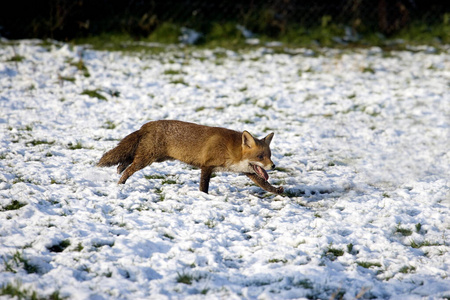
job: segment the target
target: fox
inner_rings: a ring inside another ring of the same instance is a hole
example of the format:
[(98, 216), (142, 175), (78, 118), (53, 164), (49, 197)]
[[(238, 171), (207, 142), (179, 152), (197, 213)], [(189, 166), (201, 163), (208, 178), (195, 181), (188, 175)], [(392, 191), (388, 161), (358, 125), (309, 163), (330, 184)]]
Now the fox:
[(269, 146), (275, 133), (269, 134), (261, 139), (255, 138), (247, 131), (241, 132), (220, 127), (213, 127), (176, 120), (158, 120), (146, 123), (138, 130), (124, 137), (116, 147), (106, 152), (97, 163), (97, 167), (108, 167), (117, 165), (117, 173), (122, 174), (117, 184), (125, 184), (128, 178), (138, 171), (156, 162), (161, 162), (169, 160), (178, 160), (201, 170), (199, 188), (203, 193), (208, 193), (210, 180), (213, 173), (226, 171), (244, 174), (264, 190), (276, 194), (281, 194), (285, 191), (283, 187), (274, 187), (268, 182), (269, 176), (266, 170), (275, 170), (275, 165), (271, 159), (271, 150)]

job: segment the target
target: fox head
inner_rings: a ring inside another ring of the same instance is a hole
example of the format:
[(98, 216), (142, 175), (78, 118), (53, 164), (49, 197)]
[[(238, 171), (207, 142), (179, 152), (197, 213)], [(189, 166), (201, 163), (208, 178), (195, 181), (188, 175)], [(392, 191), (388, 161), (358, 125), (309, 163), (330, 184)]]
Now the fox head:
[(248, 132), (244, 131), (242, 135), (242, 157), (241, 162), (245, 165), (241, 167), (248, 169), (244, 172), (251, 173), (256, 173), (260, 177), (267, 181), (269, 177), (266, 170), (273, 170), (275, 167), (275, 165), (271, 159), (271, 155), (270, 144), (273, 137), (275, 133), (271, 133), (262, 139), (258, 139), (254, 137)]

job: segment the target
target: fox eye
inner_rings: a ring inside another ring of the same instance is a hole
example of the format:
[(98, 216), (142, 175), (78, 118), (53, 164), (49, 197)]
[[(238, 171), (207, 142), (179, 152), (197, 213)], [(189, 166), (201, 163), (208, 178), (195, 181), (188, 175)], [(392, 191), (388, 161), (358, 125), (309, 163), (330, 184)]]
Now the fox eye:
[(264, 158), (264, 154), (260, 154), (256, 157), (261, 160)]

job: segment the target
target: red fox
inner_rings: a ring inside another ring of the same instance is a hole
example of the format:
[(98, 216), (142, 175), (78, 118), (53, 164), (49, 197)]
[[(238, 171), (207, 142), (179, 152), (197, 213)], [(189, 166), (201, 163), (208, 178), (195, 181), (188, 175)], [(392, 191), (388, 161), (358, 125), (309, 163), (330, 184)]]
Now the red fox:
[(263, 189), (272, 193), (280, 194), (284, 191), (283, 187), (275, 187), (268, 183), (268, 175), (265, 169), (272, 170), (275, 166), (271, 159), (271, 151), (269, 146), (275, 133), (271, 133), (262, 139), (254, 138), (248, 131), (240, 132), (218, 127), (212, 127), (174, 120), (161, 120), (146, 123), (138, 130), (128, 135), (114, 148), (103, 155), (96, 166), (102, 167), (118, 165), (117, 170), (118, 174), (123, 173), (118, 183), (123, 185), (131, 175), (154, 162), (160, 162), (168, 160), (178, 160), (201, 169), (200, 186), (200, 191), (208, 193), (210, 179), (213, 171), (227, 171), (243, 173)]

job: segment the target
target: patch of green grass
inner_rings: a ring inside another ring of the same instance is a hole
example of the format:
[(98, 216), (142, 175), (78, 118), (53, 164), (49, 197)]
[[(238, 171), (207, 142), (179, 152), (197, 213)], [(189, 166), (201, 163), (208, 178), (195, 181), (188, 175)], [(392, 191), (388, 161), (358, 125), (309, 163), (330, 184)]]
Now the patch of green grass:
[(28, 146), (32, 145), (30, 146), (46, 145), (52, 145), (56, 142), (54, 141), (37, 140), (33, 140), (31, 141), (26, 143), (27, 147)]
[(398, 271), (401, 273), (405, 274), (414, 272), (416, 269), (416, 267), (412, 266), (404, 266)]
[(441, 246), (441, 244), (437, 243), (432, 243), (428, 241), (425, 240), (421, 242), (417, 242), (413, 240), (411, 240), (410, 245), (411, 247), (416, 249), (418, 248), (432, 246)]
[(367, 66), (363, 68), (362, 71), (364, 73), (366, 73), (375, 74), (375, 70), (374, 68), (370, 66)]
[(229, 22), (224, 23), (214, 23), (210, 26), (208, 31), (205, 35), (205, 42), (214, 44), (219, 43), (226, 39), (231, 45), (235, 45), (244, 44), (245, 40), (241, 32), (237, 28), (235, 23)]
[(59, 295), (59, 291), (55, 291), (48, 296), (44, 297), (38, 296), (36, 292), (37, 291), (30, 291), (25, 289), (21, 289), (19, 284), (18, 282), (15, 286), (10, 283), (7, 284), (0, 289), (0, 296), (10, 296), (13, 298), (18, 298), (19, 300), (23, 299), (40, 300), (63, 300), (64, 298)]
[(68, 145), (68, 149), (73, 150), (78, 150), (83, 148), (83, 147), (81, 143), (82, 142), (78, 142), (75, 144), (69, 143)]
[(194, 279), (193, 275), (184, 272), (182, 273), (177, 272), (177, 277), (176, 279), (177, 283), (181, 283), (189, 285), (191, 285)]
[(155, 195), (156, 193), (159, 197), (159, 201), (164, 201), (165, 199), (165, 195), (162, 190), (161, 188), (155, 188)]
[(286, 259), (282, 259), (272, 258), (274, 259), (270, 259), (269, 258), (268, 263), (286, 263), (287, 261)]
[(274, 170), (281, 172), (288, 173), (292, 170), (286, 168), (280, 167), (276, 167)]
[(242, 121), (242, 119), (239, 121), (245, 124), (253, 124), (256, 123), (252, 120), (248, 119), (243, 119)]
[(200, 293), (202, 295), (206, 295), (208, 293), (209, 289), (207, 288), (205, 288), (201, 290)]
[(98, 242), (94, 242), (92, 245), (93, 247), (97, 249), (102, 247), (105, 246), (113, 247), (115, 243), (113, 242), (115, 241), (110, 242), (112, 241), (100, 241)]
[(324, 254), (324, 256), (328, 258), (332, 261), (336, 260), (338, 256), (343, 256), (345, 252), (344, 251), (344, 250), (332, 247), (332, 245), (330, 245), (326, 250)]
[[(199, 281), (202, 279), (206, 278), (208, 277), (204, 274), (194, 274), (184, 271), (181, 273), (177, 272), (176, 282), (185, 284), (190, 285), (194, 282), (192, 281)], [(195, 267), (193, 266), (191, 265), (191, 267)], [(206, 290), (205, 293), (207, 292)]]
[(399, 233), (404, 236), (408, 236), (412, 235), (412, 230), (404, 228), (400, 228), (400, 227), (396, 229), (396, 233)]
[(162, 181), (163, 186), (165, 184), (176, 184), (178, 183), (174, 180), (170, 179), (166, 179)]
[(175, 238), (175, 237), (168, 233), (165, 233), (164, 232), (163, 237), (169, 238), (167, 239), (174, 240)]
[(22, 128), (18, 130), (28, 131), (32, 131), (33, 129), (32, 125), (27, 125), (23, 128)]
[(420, 233), (422, 228), (422, 227), (421, 223), (419, 223), (415, 225), (416, 231), (418, 233)]
[(19, 267), (23, 267), (23, 268), (28, 274), (37, 273), (39, 272), (39, 267), (29, 262), (30, 261), (23, 256), (23, 252), (19, 251), (16, 251), (13, 255), (11, 259), (9, 261), (5, 260), (5, 267), (6, 271), (14, 273), (18, 272), (12, 267), (14, 266)]
[(81, 242), (79, 242), (77, 246), (73, 249), (74, 251), (81, 252), (84, 248)]
[(209, 228), (211, 229), (215, 227), (216, 226), (216, 222), (212, 219), (208, 219), (204, 224)]
[(78, 71), (82, 72), (83, 76), (88, 77), (90, 77), (90, 74), (87, 67), (84, 62), (82, 58), (81, 58), (76, 62), (75, 63), (72, 59), (68, 59), (67, 61), (69, 64), (70, 65), (76, 67)]
[(59, 242), (58, 244), (54, 245), (51, 246), (47, 248), (49, 251), (57, 253), (63, 252), (69, 245), (70, 247), (70, 240), (66, 239)]
[(330, 253), (337, 257), (340, 256), (344, 255), (344, 251), (342, 249), (332, 248), (330, 247), (329, 249), (328, 247), (327, 254), (331, 254)]
[(347, 249), (348, 253), (352, 253), (353, 251), (353, 244), (351, 243), (347, 245)]
[(44, 48), (48, 51), (50, 51), (52, 46), (60, 46), (56, 43), (53, 42), (55, 41), (49, 40), (45, 40), (41, 41), (38, 45)]
[(12, 298), (21, 300), (22, 299), (39, 299), (36, 292), (28, 290), (22, 287), (20, 282), (16, 282), (16, 284), (8, 283), (2, 286), (0, 290), (0, 296), (8, 296)]
[(181, 75), (186, 73), (180, 70), (177, 70), (169, 69), (167, 70), (166, 70), (162, 73), (165, 75)]
[(19, 175), (13, 180), (13, 184), (22, 183), (27, 183), (34, 184), (38, 185), (38, 183), (34, 182), (30, 179), (27, 179), (20, 175)]
[(61, 184), (63, 183), (56, 180), (57, 179), (52, 178), (50, 182), (50, 184)]
[[(91, 270), (87, 265), (83, 265), (81, 266), (77, 269), (83, 272), (90, 273), (91, 271)], [(128, 278), (130, 277), (125, 277)]]
[(6, 62), (22, 62), (25, 58), (26, 57), (16, 54), (15, 55), (7, 59)]
[(73, 77), (64, 76), (58, 75), (58, 79), (61, 83), (62, 85), (62, 82), (66, 81), (69, 82), (74, 83), (76, 79)]
[(293, 285), (293, 286), (297, 287), (301, 287), (305, 289), (313, 289), (314, 287), (312, 281), (308, 279), (303, 279), (296, 282), (294, 280)]
[[(377, 32), (369, 29), (373, 27), (362, 24), (356, 29), (360, 37), (357, 41), (347, 42), (339, 38), (345, 35), (345, 28), (329, 15), (325, 15), (306, 26), (299, 23), (292, 22), (283, 27), (283, 31), (267, 32), (268, 25), (272, 19), (263, 9), (254, 11), (254, 13), (247, 16), (248, 29), (255, 33), (260, 42), (256, 45), (248, 45), (240, 30), (236, 28), (238, 24), (231, 21), (225, 22), (211, 22), (202, 25), (197, 22), (191, 27), (203, 35), (197, 45), (186, 48), (207, 48), (212, 49), (220, 47), (233, 50), (240, 50), (253, 49), (273, 40), (281, 41), (284, 45), (277, 47), (272, 47), (274, 53), (286, 53), (286, 47), (304, 47), (316, 49), (320, 47), (333, 47), (340, 48), (377, 46), (390, 50), (400, 49), (405, 50), (407, 44), (420, 45), (426, 44), (438, 47), (450, 43), (450, 13), (443, 14), (441, 19), (437, 20), (432, 24), (427, 24), (419, 20), (412, 22), (402, 30), (387, 38)], [(139, 37), (139, 41), (136, 41), (136, 36), (128, 33), (126, 28), (119, 33), (111, 33), (96, 35), (91, 35), (87, 38), (80, 38), (72, 41), (76, 44), (90, 44), (96, 49), (115, 51), (127, 51), (160, 53), (166, 50), (166, 44), (178, 44), (182, 25), (177, 22), (154, 23), (151, 30)], [(74, 64), (79, 69), (83, 69), (84, 62), (78, 66), (79, 62)], [(392, 43), (401, 39), (405, 41), (400, 43)], [(321, 55), (316, 51), (311, 55)]]
[[(159, 192), (156, 193), (159, 195), (159, 201), (161, 202), (165, 200), (165, 194), (164, 194), (161, 192), (157, 193)], [(158, 189), (157, 190), (158, 192)]]
[(14, 269), (12, 264), (11, 261), (7, 260), (8, 259), (3, 258), (4, 267), (4, 271), (6, 272), (17, 273), (15, 269)]
[(99, 89), (94, 89), (96, 90), (82, 90), (84, 91), (80, 94), (82, 95), (86, 95), (92, 98), (96, 98), (100, 100), (107, 101), (107, 98), (99, 93)]
[(104, 126), (103, 127), (103, 128), (112, 130), (116, 128), (116, 124), (112, 121), (108, 120), (109, 121), (106, 121)]
[(446, 13), (442, 15), (442, 19), (430, 25), (419, 21), (414, 21), (407, 27), (397, 33), (393, 38), (401, 38), (405, 40), (410, 43), (413, 43), (419, 45), (426, 44), (430, 45), (434, 45), (438, 43), (446, 44), (450, 43), (450, 13)]
[(188, 83), (187, 83), (181, 78), (177, 79), (170, 80), (171, 85), (172, 84), (181, 84), (187, 86), (188, 86)]
[(306, 102), (313, 100), (318, 99), (318, 96), (314, 94), (307, 94), (304, 99), (303, 101)]
[(11, 203), (3, 207), (1, 211), (4, 211), (17, 210), (27, 205), (28, 204), (20, 202), (17, 200), (13, 200)]
[[(257, 105), (264, 110), (268, 110), (272, 108), (272, 106), (270, 105)], [(265, 133), (265, 130), (264, 131)]]
[(163, 23), (159, 26), (151, 33), (147, 39), (148, 41), (169, 44), (173, 44), (178, 43), (178, 38), (180, 35), (180, 27), (172, 23), (166, 22), (164, 23)]
[(70, 150), (89, 149), (93, 149), (92, 145), (91, 147), (89, 147), (83, 146), (81, 142), (79, 140), (76, 144), (70, 143), (67, 145), (67, 148)]
[(404, 236), (408, 236), (412, 235), (413, 231), (409, 229), (401, 227), (399, 223), (396, 228), (395, 233), (398, 233)]
[(369, 268), (374, 267), (381, 267), (381, 264), (376, 262), (356, 262), (358, 266), (362, 266), (361, 267), (369, 269)]
[(164, 179), (167, 177), (163, 175), (153, 174), (155, 175), (146, 175), (143, 177), (149, 180), (160, 179), (158, 180)]

